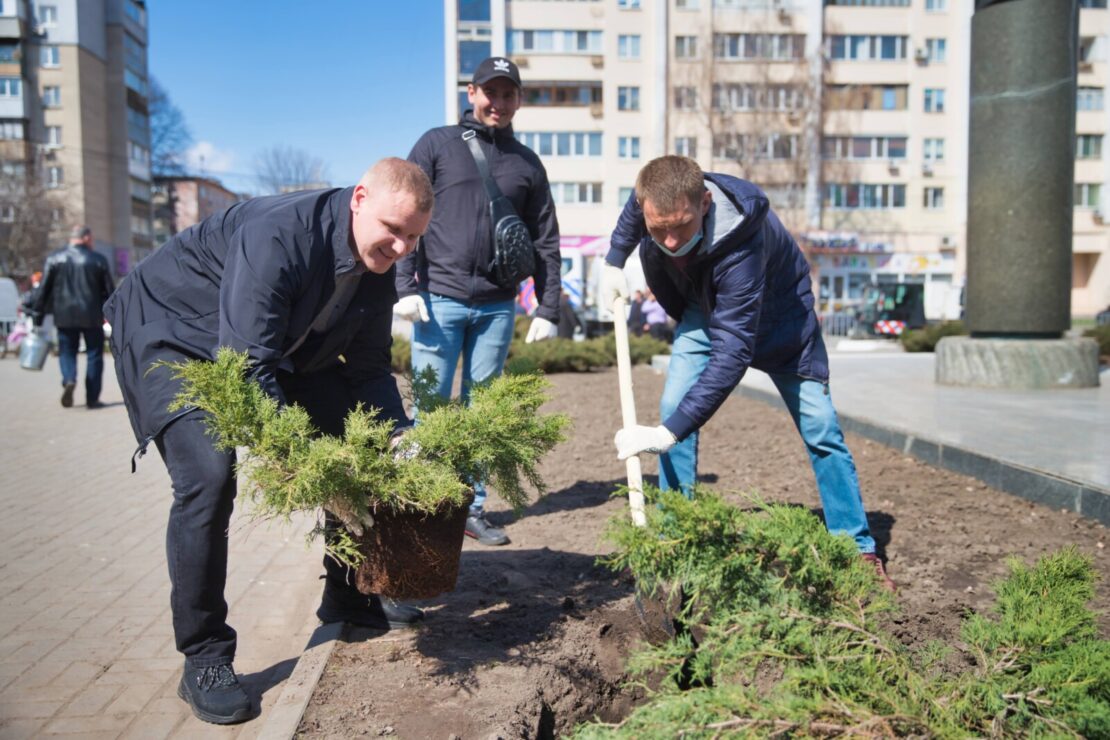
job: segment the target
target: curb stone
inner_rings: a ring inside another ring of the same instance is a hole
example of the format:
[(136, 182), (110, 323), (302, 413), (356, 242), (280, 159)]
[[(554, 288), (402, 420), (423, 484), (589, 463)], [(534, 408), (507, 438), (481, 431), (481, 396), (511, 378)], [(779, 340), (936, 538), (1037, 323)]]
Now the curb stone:
[[(259, 740), (285, 740), (294, 737), (300, 722), (337, 642), (343, 636), (345, 625), (341, 623), (320, 624), (313, 632), (292, 673), (286, 681), (282, 693), (269, 713), (264, 725), (258, 736)], [(317, 621), (314, 613), (310, 619)]]

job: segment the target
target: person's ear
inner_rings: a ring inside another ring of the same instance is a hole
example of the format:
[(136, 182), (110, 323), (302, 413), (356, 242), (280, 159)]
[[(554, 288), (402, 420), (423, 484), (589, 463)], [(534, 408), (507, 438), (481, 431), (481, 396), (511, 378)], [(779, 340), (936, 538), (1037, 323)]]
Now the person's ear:
[(360, 183), (361, 184), (356, 185), (352, 194), (350, 204), (350, 209), (352, 213), (357, 213), (363, 205), (363, 202), (366, 198), (368, 193), (365, 185)]
[(471, 83), (467, 85), (467, 89), (468, 101), (473, 104), (477, 89), (474, 84)]
[(702, 204), (703, 215), (707, 214), (709, 209), (712, 202), (712, 194), (707, 188), (703, 195)]

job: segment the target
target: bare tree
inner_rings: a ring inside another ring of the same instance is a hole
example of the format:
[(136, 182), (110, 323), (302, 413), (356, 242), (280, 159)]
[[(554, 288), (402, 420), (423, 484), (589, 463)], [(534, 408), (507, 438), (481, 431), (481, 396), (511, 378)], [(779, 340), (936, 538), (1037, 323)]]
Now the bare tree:
[(59, 224), (65, 225), (64, 205), (55, 192), (45, 187), (41, 169), (37, 162), (31, 162), (30, 171), (0, 178), (0, 273), (24, 278), (41, 267), (47, 255), (51, 250), (51, 232)]
[(328, 173), (322, 160), (300, 149), (290, 146), (276, 145), (259, 153), (256, 158), (254, 168), (255, 178), (261, 190), (268, 193), (278, 193), (324, 187), (328, 186)]
[(152, 172), (156, 176), (168, 176), (185, 174), (184, 157), (193, 140), (182, 113), (169, 97), (167, 91), (152, 77), (150, 83), (149, 111), (150, 124)]

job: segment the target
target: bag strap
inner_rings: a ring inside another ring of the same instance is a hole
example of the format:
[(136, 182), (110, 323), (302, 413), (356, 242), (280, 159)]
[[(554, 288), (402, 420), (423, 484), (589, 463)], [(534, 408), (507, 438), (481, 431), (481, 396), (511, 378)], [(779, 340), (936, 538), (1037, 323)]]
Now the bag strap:
[(476, 138), (476, 131), (469, 129), (462, 133), (462, 139), (466, 142), (482, 176), (487, 194), (491, 202), (503, 196), (503, 195), (490, 173), (488, 162)]

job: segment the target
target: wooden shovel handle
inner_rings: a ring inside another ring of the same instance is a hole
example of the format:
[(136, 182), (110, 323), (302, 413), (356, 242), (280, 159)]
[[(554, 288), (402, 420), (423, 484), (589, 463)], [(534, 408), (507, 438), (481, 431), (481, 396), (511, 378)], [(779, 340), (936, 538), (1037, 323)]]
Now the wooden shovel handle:
[[(628, 298), (619, 296), (615, 300), (612, 308), (618, 372), (618, 376), (623, 428), (630, 428), (637, 425), (632, 383), (631, 364), (625, 308)], [(626, 460), (626, 468), (629, 491), (630, 514), (636, 526), (645, 526), (644, 501), (641, 465), (639, 455), (633, 455)]]

